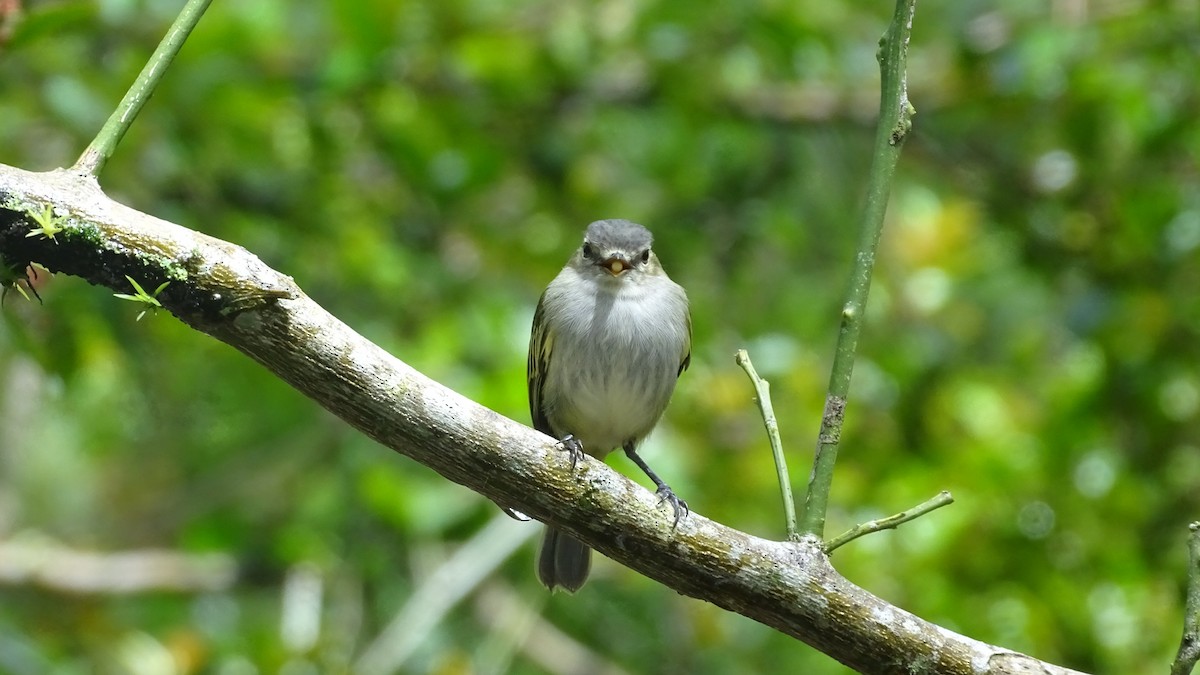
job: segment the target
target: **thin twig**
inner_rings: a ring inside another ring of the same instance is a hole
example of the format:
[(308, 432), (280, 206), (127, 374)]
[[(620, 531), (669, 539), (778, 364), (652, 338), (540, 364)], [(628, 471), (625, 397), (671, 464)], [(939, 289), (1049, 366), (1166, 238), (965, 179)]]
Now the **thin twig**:
[(95, 177), (102, 169), (144, 105), (149, 99), (171, 63), (211, 2), (211, 0), (188, 0), (169, 30), (120, 103), (72, 168), (75, 171)]
[(950, 492), (942, 491), (932, 498), (908, 510), (880, 519), (874, 520), (859, 524), (842, 534), (826, 542), (824, 548), (829, 553), (853, 540), (868, 534), (886, 529), (893, 529), (904, 523), (915, 519), (954, 501)]
[(0, 585), (34, 586), (59, 592), (85, 594), (126, 594), (156, 592), (215, 592), (228, 590), (237, 580), (237, 563), (231, 556), (219, 553), (197, 554), (168, 550), (146, 549), (111, 552), (91, 551), (72, 548), (42, 535), (28, 533), (17, 538), (0, 542)]
[(392, 673), (401, 669), (438, 625), (463, 598), (474, 590), (538, 530), (525, 523), (520, 523), (498, 512), (486, 527), (478, 532), (411, 593), (406, 603), (361, 654), (352, 671), (368, 675)]
[(881, 75), (881, 99), (874, 154), (868, 179), (868, 191), (860, 222), (860, 237), (846, 300), (843, 305), (841, 323), (813, 467), (809, 481), (801, 527), (803, 533), (822, 537), (846, 402), (879, 239), (894, 173), (901, 149), (911, 127), (911, 119), (915, 111), (908, 99), (905, 72), (907, 51), (915, 9), (915, 0), (898, 0), (892, 22), (881, 40), (878, 53)]
[(1188, 586), (1186, 599), (1183, 634), (1177, 655), (1171, 667), (1171, 675), (1189, 675), (1200, 658), (1200, 522), (1190, 523), (1189, 550)]
[(740, 349), (736, 352), (735, 361), (745, 371), (752, 382), (771, 446), (776, 468), (784, 508), (787, 534), (789, 540), (794, 541), (798, 538), (796, 512), (786, 460), (782, 447), (778, 426), (771, 401), (769, 382), (759, 376), (754, 367), (746, 350)]
[(548, 619), (545, 606), (550, 597), (549, 593), (522, 593), (499, 581), (495, 580), (482, 586), (474, 594), (474, 615), (487, 631), (475, 653), (475, 672), (482, 675), (511, 672), (512, 651), (518, 651), (527, 659), (550, 673), (587, 673), (593, 675), (629, 675), (627, 671), (609, 659), (608, 655), (596, 651), (565, 632)]

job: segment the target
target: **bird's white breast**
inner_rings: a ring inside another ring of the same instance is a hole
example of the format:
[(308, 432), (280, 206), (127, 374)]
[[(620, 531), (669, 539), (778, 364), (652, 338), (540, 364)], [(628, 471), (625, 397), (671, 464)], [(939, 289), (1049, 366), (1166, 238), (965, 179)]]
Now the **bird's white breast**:
[(570, 433), (581, 441), (587, 453), (601, 457), (630, 440), (636, 444), (652, 430), (668, 404), (688, 342), (687, 300), (682, 290), (665, 276), (612, 279), (586, 277), (567, 267), (550, 285), (542, 302), (548, 325), (554, 325), (553, 342), (543, 399), (547, 403), (546, 416), (559, 437)]

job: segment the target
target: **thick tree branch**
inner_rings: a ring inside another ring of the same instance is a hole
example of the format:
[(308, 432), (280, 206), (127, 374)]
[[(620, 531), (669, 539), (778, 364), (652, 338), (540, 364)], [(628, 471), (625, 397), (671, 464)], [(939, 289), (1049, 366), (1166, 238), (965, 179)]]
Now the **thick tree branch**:
[[(149, 289), (170, 278), (171, 284), (158, 296), (165, 308), (185, 323), (238, 349), (371, 438), (429, 467), (449, 479), (574, 534), (609, 557), (682, 593), (739, 613), (800, 639), (863, 673), (1067, 673), (1071, 671), (952, 633), (891, 605), (847, 581), (832, 568), (815, 536), (788, 543), (764, 540), (693, 514), (672, 529), (670, 513), (659, 508), (656, 496), (599, 462), (587, 459), (572, 473), (569, 460), (550, 438), (471, 401), (429, 379), (354, 332), (307, 297), (294, 282), (242, 248), (138, 212), (107, 199), (92, 178), (69, 171), (33, 173), (0, 165), (0, 259), (11, 270), (32, 261), (125, 293), (128, 275)], [(49, 205), (63, 228), (53, 240), (25, 235), (38, 227), (29, 213), (41, 213)]]

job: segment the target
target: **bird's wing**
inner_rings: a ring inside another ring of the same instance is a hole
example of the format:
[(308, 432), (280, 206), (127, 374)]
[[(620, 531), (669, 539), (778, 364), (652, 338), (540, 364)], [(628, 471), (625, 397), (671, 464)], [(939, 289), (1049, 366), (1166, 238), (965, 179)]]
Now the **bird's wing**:
[(553, 340), (551, 335), (547, 332), (544, 320), (544, 306), (545, 294), (542, 294), (535, 312), (527, 362), (527, 379), (530, 410), (533, 427), (544, 434), (555, 435), (542, 406), (543, 389), (548, 373), (549, 363)]
[(684, 344), (682, 358), (678, 369), (677, 376), (681, 376), (684, 371), (689, 367), (691, 358), (691, 342), (692, 328), (690, 312), (686, 312), (687, 338)]

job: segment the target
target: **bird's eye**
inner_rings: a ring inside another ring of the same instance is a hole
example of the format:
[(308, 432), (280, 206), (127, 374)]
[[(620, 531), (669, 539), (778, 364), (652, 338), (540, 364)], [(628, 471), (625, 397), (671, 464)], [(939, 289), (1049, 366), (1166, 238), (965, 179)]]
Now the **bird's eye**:
[(650, 249), (645, 249), (642, 253), (640, 257), (640, 262), (644, 263), (648, 262), (650, 254)]
[(594, 250), (590, 243), (585, 242), (582, 249), (583, 255), (587, 258), (592, 258), (594, 255)]

